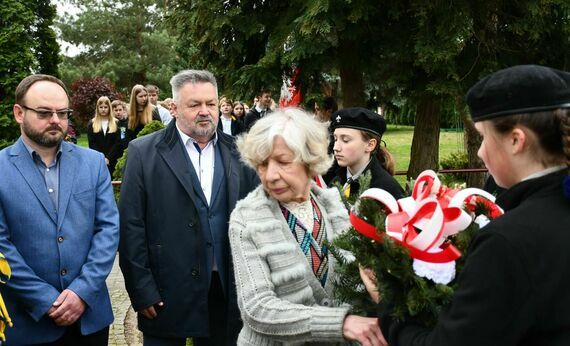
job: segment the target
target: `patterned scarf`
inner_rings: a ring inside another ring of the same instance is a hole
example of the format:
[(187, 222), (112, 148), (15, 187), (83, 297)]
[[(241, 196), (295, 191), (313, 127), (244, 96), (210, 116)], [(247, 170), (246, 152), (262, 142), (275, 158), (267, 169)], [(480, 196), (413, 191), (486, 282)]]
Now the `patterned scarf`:
[(295, 238), (299, 244), (302, 251), (305, 255), (315, 275), (323, 287), (326, 283), (328, 272), (328, 249), (324, 242), (326, 234), (325, 228), (325, 224), (322, 219), (322, 214), (320, 209), (311, 195), (311, 201), (313, 212), (313, 224), (312, 233), (308, 231), (304, 225), (297, 219), (297, 217), (286, 208), (281, 205), (281, 210)]

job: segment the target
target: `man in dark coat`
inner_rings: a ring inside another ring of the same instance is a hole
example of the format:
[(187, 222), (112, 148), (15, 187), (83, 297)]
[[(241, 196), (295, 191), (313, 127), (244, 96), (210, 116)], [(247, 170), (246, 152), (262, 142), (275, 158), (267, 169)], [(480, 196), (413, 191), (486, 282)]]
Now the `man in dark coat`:
[(171, 79), (173, 93), (175, 118), (166, 129), (130, 142), (119, 203), (121, 220), (120, 265), (124, 275), (126, 287), (134, 308), (138, 313), (139, 328), (143, 333), (145, 345), (185, 345), (186, 337), (192, 337), (195, 345), (235, 345), (241, 324), (235, 291), (234, 279), (227, 232), (229, 216), (236, 203), (259, 184), (255, 173), (241, 164), (232, 137), (216, 130), (219, 117), (216, 79), (209, 71), (186, 70), (179, 73)]

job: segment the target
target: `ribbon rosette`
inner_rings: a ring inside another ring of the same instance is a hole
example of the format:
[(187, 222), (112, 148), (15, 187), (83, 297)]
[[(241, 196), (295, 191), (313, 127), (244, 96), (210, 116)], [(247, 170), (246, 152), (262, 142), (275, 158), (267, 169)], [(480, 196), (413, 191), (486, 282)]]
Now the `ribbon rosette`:
[[(431, 170), (426, 170), (419, 175), (414, 185), (412, 196), (397, 200), (386, 191), (378, 188), (372, 188), (364, 191), (359, 198), (371, 198), (379, 202), (385, 207), (386, 213), (385, 231), (387, 235), (409, 249), (410, 255), (414, 260), (414, 269), (417, 275), (431, 279), (436, 282), (447, 284), (455, 277), (455, 260), (461, 256), (461, 252), (447, 239), (465, 229), (474, 221), (474, 215), (465, 210), (472, 210), (475, 203), (483, 202), (486, 206), (490, 206), (495, 215), (500, 215), (504, 212), (494, 203), (494, 196), (480, 189), (474, 188), (469, 188), (461, 190), (448, 188), (442, 185), (435, 172)], [(382, 241), (375, 228), (351, 211), (350, 220), (354, 228), (360, 233), (375, 241)], [(485, 224), (484, 220), (479, 224)]]

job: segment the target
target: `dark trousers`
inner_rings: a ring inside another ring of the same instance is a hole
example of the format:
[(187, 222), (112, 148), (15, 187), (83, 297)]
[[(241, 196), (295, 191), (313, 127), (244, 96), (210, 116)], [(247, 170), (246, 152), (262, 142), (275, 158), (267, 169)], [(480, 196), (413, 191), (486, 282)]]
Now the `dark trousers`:
[(144, 335), (143, 333), (143, 346), (185, 346), (186, 344), (186, 338), (169, 338), (153, 336), (145, 333)]
[(78, 345), (87, 346), (107, 346), (109, 337), (109, 326), (103, 329), (94, 333), (86, 335), (81, 335), (79, 324), (75, 323), (67, 328), (63, 336), (59, 339), (53, 342), (39, 345), (40, 346), (74, 346)]
[(227, 305), (218, 271), (214, 271), (212, 274), (209, 292), (208, 301), (210, 336), (206, 338), (193, 338), (193, 342), (194, 346), (222, 346), (226, 345), (227, 323)]
[[(210, 329), (209, 337), (193, 337), (193, 346), (226, 346), (227, 320), (227, 306), (219, 275), (215, 270), (212, 274), (208, 298), (209, 327)], [(152, 336), (144, 333), (144, 346), (184, 346), (186, 342), (185, 338), (167, 338)]]

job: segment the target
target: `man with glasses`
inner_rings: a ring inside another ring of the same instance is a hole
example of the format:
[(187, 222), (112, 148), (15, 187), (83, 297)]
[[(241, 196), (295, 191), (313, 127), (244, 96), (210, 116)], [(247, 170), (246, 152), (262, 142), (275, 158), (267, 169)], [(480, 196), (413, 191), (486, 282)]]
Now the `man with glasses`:
[(111, 270), (118, 245), (118, 214), (113, 195), (110, 176), (102, 154), (63, 141), (71, 113), (67, 91), (61, 81), (52, 76), (37, 74), (24, 78), (17, 87), (13, 109), (14, 116), (21, 129), (21, 136), (16, 143), (0, 152), (0, 252), (4, 254), (12, 268), (12, 275), (6, 286), (0, 287), (14, 326), (6, 330), (7, 342), (12, 345), (34, 344), (63, 345), (108, 345), (109, 324), (114, 320), (105, 280)]

